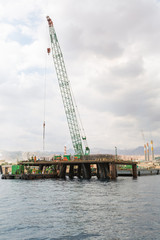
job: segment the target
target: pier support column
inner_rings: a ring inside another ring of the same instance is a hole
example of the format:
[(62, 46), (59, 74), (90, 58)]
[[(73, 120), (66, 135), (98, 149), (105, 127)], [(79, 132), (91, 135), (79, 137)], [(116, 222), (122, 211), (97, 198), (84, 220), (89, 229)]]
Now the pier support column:
[(97, 168), (96, 175), (97, 173), (97, 178), (100, 179), (99, 166), (99, 164), (96, 164)]
[(44, 165), (40, 165), (39, 168), (39, 169), (41, 172), (42, 174), (43, 166)]
[(62, 164), (60, 167), (59, 176), (59, 178), (61, 178), (65, 179), (66, 175), (66, 164)]
[(137, 164), (133, 164), (132, 167), (132, 174), (134, 179), (138, 178), (137, 177)]
[(102, 180), (105, 179), (104, 170), (103, 165), (99, 163), (98, 165), (97, 163), (97, 178)]
[(116, 165), (115, 163), (110, 163), (110, 179), (115, 180), (117, 178), (117, 174)]
[(90, 179), (91, 177), (91, 171), (90, 164), (86, 163), (88, 164), (84, 163), (86, 164), (82, 164), (83, 172), (83, 178), (86, 179)]
[(109, 167), (107, 163), (98, 163), (97, 166), (97, 178), (102, 180), (109, 179)]
[(81, 171), (82, 167), (80, 163), (78, 166), (77, 172), (77, 176), (80, 180), (81, 176)]
[(69, 178), (72, 179), (74, 178), (74, 165), (70, 165), (69, 174)]

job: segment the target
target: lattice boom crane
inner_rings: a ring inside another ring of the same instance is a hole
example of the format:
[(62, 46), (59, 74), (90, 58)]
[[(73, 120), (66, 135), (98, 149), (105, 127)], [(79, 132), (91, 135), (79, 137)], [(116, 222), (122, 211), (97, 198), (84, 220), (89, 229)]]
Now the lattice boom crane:
[[(51, 18), (47, 15), (47, 19), (49, 26), (49, 31), (51, 43), (52, 54), (55, 67), (62, 98), (66, 116), (68, 124), (72, 142), (75, 153), (75, 154), (80, 155), (89, 155), (90, 151), (90, 150), (87, 143), (86, 136), (82, 136), (81, 132), (80, 123), (77, 117), (74, 99), (71, 92), (70, 83), (68, 79), (67, 73), (63, 57), (59, 43), (57, 37)], [(85, 151), (83, 151), (83, 142), (85, 147)], [(84, 131), (83, 126), (82, 129)]]

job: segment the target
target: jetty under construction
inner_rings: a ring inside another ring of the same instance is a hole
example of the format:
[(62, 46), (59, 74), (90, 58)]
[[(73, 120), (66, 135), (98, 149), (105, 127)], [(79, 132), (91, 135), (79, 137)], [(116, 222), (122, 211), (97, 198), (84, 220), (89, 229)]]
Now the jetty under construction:
[(114, 180), (118, 177), (117, 170), (117, 165), (127, 165), (131, 166), (131, 175), (133, 178), (137, 178), (137, 163), (133, 161), (129, 161), (117, 160), (105, 157), (97, 158), (92, 158), (91, 156), (87, 156), (86, 159), (64, 160), (41, 161), (33, 161), (35, 162), (24, 161), (20, 162), (10, 174), (8, 173), (2, 175), (2, 179), (16, 179), (14, 178), (29, 180), (33, 179), (48, 178), (58, 178), (65, 179), (67, 175), (71, 180), (75, 177), (82, 179), (91, 179), (92, 176), (97, 176), (98, 179), (103, 180)]

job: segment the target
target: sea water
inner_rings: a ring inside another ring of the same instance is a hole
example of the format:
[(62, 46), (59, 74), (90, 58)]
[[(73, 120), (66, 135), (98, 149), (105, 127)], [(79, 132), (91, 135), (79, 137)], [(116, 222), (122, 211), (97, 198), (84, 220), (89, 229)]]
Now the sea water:
[(123, 240), (127, 239), (132, 240), (147, 239), (160, 240), (160, 175), (154, 176), (144, 176), (134, 180), (130, 177), (120, 177), (115, 181), (101, 181), (94, 178), (90, 180), (79, 180), (76, 178), (73, 180), (57, 180), (53, 179), (24, 181), (26, 180), (4, 180), (0, 179), (0, 239), (5, 240), (78, 240), (85, 239), (91, 240), (95, 239), (100, 240)]

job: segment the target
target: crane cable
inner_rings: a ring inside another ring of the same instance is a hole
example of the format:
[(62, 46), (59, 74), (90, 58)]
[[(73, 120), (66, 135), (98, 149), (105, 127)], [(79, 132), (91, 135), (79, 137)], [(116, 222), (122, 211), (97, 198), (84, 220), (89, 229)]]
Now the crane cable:
[(73, 98), (73, 102), (76, 110), (78, 119), (79, 120), (78, 124), (79, 122), (79, 126), (81, 134), (83, 141), (85, 138), (84, 144), (86, 148), (88, 145), (86, 137), (85, 131), (83, 127), (82, 121), (80, 115), (77, 105), (75, 99), (71, 85), (70, 84), (71, 93)]
[(47, 54), (46, 56), (45, 62), (44, 77), (44, 102), (43, 117), (43, 151), (45, 151), (45, 128), (46, 122), (45, 124), (46, 112), (46, 79), (47, 65)]

